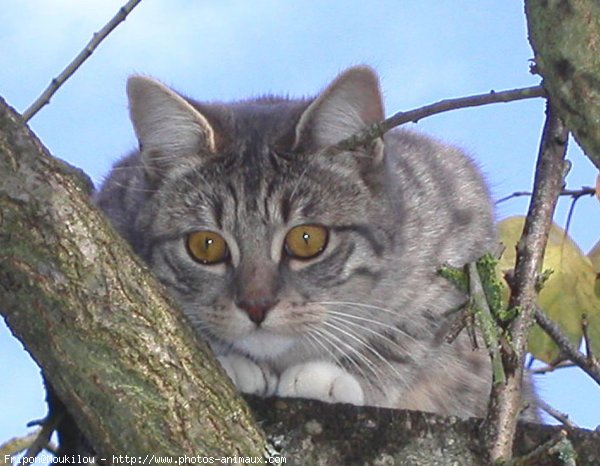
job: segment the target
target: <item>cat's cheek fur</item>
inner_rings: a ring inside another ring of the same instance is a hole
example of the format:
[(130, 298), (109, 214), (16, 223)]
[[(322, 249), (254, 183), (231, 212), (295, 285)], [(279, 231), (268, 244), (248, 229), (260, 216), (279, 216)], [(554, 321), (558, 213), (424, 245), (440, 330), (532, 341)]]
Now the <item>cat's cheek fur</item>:
[(357, 378), (335, 364), (324, 361), (313, 361), (295, 365), (288, 368), (281, 374), (276, 394), (282, 397), (291, 397), (315, 399), (332, 403), (347, 403), (359, 406), (364, 405), (365, 399), (364, 392)]
[(242, 356), (234, 354), (230, 354), (225, 356), (218, 356), (217, 359), (235, 386), (240, 392), (262, 396), (270, 396), (274, 394), (277, 386), (277, 377), (266, 365), (259, 365), (252, 361)]

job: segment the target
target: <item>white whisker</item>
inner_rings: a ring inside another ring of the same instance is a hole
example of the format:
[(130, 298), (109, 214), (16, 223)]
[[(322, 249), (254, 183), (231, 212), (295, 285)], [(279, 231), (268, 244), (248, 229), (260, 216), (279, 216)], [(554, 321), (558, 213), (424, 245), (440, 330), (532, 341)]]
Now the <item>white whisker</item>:
[(341, 329), (339, 325), (345, 323), (339, 319), (336, 326), (329, 322), (325, 322), (325, 325), (332, 327), (344, 334), (346, 336), (356, 341), (369, 351), (375, 356), (382, 362), (387, 365), (394, 374), (400, 379), (402, 378), (400, 373), (397, 368), (378, 351), (370, 345), (367, 341), (356, 335), (357, 334), (347, 327)]
[[(344, 339), (336, 335), (332, 332), (321, 328), (321, 331), (325, 332), (330, 338), (334, 338), (339, 343), (352, 351), (364, 365), (368, 369), (370, 370), (380, 383), (383, 383), (381, 376), (384, 373), (374, 365), (372, 360), (367, 357), (363, 352), (347, 343)], [(352, 335), (336, 326), (326, 322), (324, 324), (330, 328), (352, 338)], [(361, 344), (361, 348), (369, 349), (369, 345), (364, 340)], [(355, 337), (353, 338), (360, 342), (360, 339)], [(364, 372), (361, 368), (361, 372), (364, 378)], [(365, 380), (369, 380), (366, 376)]]
[(401, 346), (398, 342), (394, 340), (384, 333), (372, 329), (368, 327), (347, 319), (355, 319), (360, 321), (372, 323), (380, 326), (387, 330), (398, 333), (401, 337), (410, 337), (414, 342), (414, 339), (399, 329), (386, 323), (377, 321), (373, 319), (364, 318), (362, 317), (337, 311), (328, 310), (328, 314), (334, 316), (331, 320), (340, 321), (368, 332), (377, 337), (385, 340), (392, 345), (400, 350), (402, 354), (406, 353), (406, 349)]
[[(349, 362), (354, 366), (357, 371), (365, 380), (369, 380), (365, 373), (365, 370), (360, 365), (353, 355), (349, 354), (345, 349), (349, 350), (364, 363), (365, 367), (370, 370), (379, 381), (381, 380), (377, 371), (372, 366), (370, 361), (363, 355), (349, 344), (326, 329), (314, 327), (313, 330), (315, 334), (323, 338), (324, 342), (333, 346), (332, 340), (336, 340), (340, 346), (335, 346)], [(329, 353), (333, 356), (333, 352), (330, 349)]]
[(305, 334), (304, 336), (311, 339), (310, 340), (314, 346), (315, 350), (318, 350), (316, 346), (317, 344), (321, 348), (328, 354), (330, 355), (333, 361), (337, 361), (337, 357), (329, 347), (323, 342), (319, 338), (319, 336), (323, 336), (319, 333), (319, 329), (315, 326), (310, 328), (311, 331)]
[(394, 315), (398, 315), (396, 311), (379, 306), (364, 303), (341, 301), (320, 301), (316, 302), (310, 302), (309, 304), (337, 305), (342, 305), (358, 307), (377, 310), (389, 313)]
[[(313, 304), (332, 305), (336, 305), (346, 307), (373, 309), (387, 312), (397, 317), (397, 312), (381, 307), (369, 304), (355, 302), (335, 301), (320, 301)], [(370, 319), (366, 317), (358, 316), (350, 314), (345, 314), (349, 317), (366, 322), (368, 322), (385, 327), (409, 339), (414, 342), (419, 342), (414, 337), (405, 331), (397, 327), (374, 319)], [(328, 310), (328, 312), (335, 313), (335, 311)]]

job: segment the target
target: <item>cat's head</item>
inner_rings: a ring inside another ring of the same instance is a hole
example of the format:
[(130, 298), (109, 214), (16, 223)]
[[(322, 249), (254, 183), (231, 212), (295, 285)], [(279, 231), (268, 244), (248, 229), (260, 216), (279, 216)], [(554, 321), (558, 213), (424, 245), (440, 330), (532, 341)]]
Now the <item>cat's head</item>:
[(370, 303), (370, 295), (377, 286), (393, 240), (396, 215), (386, 186), (388, 178), (382, 140), (350, 152), (329, 153), (323, 149), (384, 118), (377, 76), (368, 67), (355, 67), (344, 72), (313, 100), (265, 98), (229, 104), (202, 104), (185, 98), (150, 78), (133, 76), (128, 83), (131, 118), (139, 141), (147, 188), (153, 192), (140, 210), (137, 223), (140, 251), (159, 277), (181, 303), (187, 315), (210, 338), (259, 359), (276, 357), (297, 344), (317, 346), (330, 332), (335, 313), (362, 313), (352, 303)]

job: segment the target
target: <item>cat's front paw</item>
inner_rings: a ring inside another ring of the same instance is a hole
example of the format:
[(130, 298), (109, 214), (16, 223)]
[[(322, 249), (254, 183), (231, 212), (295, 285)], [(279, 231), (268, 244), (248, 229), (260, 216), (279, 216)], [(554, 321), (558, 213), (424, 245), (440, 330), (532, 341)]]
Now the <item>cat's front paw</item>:
[(229, 354), (224, 356), (216, 356), (218, 360), (235, 386), (240, 392), (262, 396), (269, 396), (274, 394), (277, 387), (277, 377), (268, 367), (259, 365), (249, 359), (239, 355), (233, 354)]
[(364, 405), (364, 393), (359, 381), (351, 374), (333, 363), (322, 361), (313, 361), (292, 366), (287, 369), (281, 374), (277, 388), (277, 395), (283, 397), (295, 397), (315, 399), (331, 403), (348, 403), (360, 406)]

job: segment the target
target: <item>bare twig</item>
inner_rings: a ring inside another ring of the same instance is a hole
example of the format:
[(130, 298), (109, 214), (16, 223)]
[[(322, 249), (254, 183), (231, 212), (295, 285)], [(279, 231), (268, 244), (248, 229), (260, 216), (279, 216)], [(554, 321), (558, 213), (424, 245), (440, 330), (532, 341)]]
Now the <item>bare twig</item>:
[(33, 463), (33, 458), (37, 457), (38, 454), (49, 445), (51, 437), (57, 426), (63, 417), (64, 413), (48, 417), (41, 424), (41, 428), (32, 443), (28, 447), (26, 453), (25, 453), (21, 462), (22, 464)]
[(584, 187), (582, 189), (571, 194), (572, 200), (567, 216), (567, 220), (565, 226), (565, 237), (569, 229), (574, 211), (575, 206), (578, 200), (584, 195), (597, 196), (596, 188)]
[(570, 429), (574, 429), (578, 427), (569, 419), (568, 415), (554, 408), (547, 403), (542, 400), (538, 400), (538, 403), (541, 409), (554, 418), (560, 422), (566, 427)]
[(447, 99), (419, 108), (404, 112), (399, 112), (381, 122), (376, 123), (326, 149), (327, 152), (335, 152), (354, 149), (361, 146), (365, 146), (391, 129), (407, 122), (416, 122), (423, 118), (451, 110), (485, 105), (493, 103), (509, 102), (532, 98), (544, 97), (546, 94), (542, 86), (529, 87), (498, 92), (492, 91), (488, 93), (452, 99)]
[(557, 454), (561, 455), (561, 459), (565, 466), (576, 466), (573, 457), (573, 448), (567, 437), (567, 431), (561, 430), (557, 435), (553, 437), (548, 441), (534, 449), (532, 452), (524, 456), (508, 462), (506, 466), (532, 466), (540, 463), (540, 461), (546, 458), (550, 455)]
[(129, 0), (125, 5), (121, 7), (116, 15), (99, 31), (93, 34), (92, 38), (85, 47), (67, 66), (57, 77), (53, 78), (49, 85), (39, 97), (23, 112), (22, 117), (25, 122), (29, 121), (41, 108), (50, 102), (50, 99), (54, 94), (94, 51), (98, 46), (120, 23), (124, 21), (129, 13), (139, 4), (141, 0)]
[(507, 461), (511, 458), (515, 430), (521, 402), (521, 388), (528, 333), (533, 321), (537, 283), (554, 211), (558, 198), (563, 186), (563, 164), (567, 142), (568, 131), (562, 122), (553, 111), (552, 105), (548, 101), (546, 112), (546, 120), (539, 151), (532, 198), (522, 236), (517, 245), (517, 258), (509, 308), (517, 311), (517, 315), (508, 328), (513, 348), (512, 354), (502, 349), (502, 356), (506, 377), (506, 383), (493, 385), (492, 389), (488, 414), (484, 424), (484, 435), (491, 461)]
[[(570, 196), (572, 199), (565, 224), (564, 231), (563, 240), (567, 239), (569, 230), (574, 212), (576, 204), (581, 197), (586, 196), (598, 196), (598, 189), (593, 187), (584, 186), (577, 190), (573, 190), (565, 189), (561, 191), (560, 196)], [(527, 191), (518, 191), (496, 201), (496, 205), (517, 197), (530, 196), (533, 194)]]
[[(466, 307), (461, 308), (459, 315), (455, 319), (450, 326), (444, 337), (447, 343), (452, 343), (460, 334), (464, 328), (473, 325), (473, 316), (471, 310)], [(476, 340), (475, 343), (476, 346)]]
[(536, 307), (534, 314), (536, 323), (548, 334), (566, 356), (575, 364), (583, 370), (594, 380), (600, 385), (600, 364), (595, 358), (582, 354), (579, 350), (569, 339), (559, 327), (540, 309)]
[[(571, 190), (565, 189), (560, 192), (560, 196), (571, 196), (575, 202), (577, 200), (581, 197), (588, 195), (592, 196), (596, 195), (596, 188), (584, 186), (577, 190)], [(514, 198), (526, 196), (530, 196), (534, 193), (527, 191), (516, 191), (511, 194), (500, 199), (496, 201), (496, 205), (502, 203)]]
[(529, 372), (533, 374), (544, 374), (552, 372), (560, 369), (577, 367), (577, 365), (569, 361), (563, 360), (554, 365), (554, 363), (535, 369), (530, 369)]

